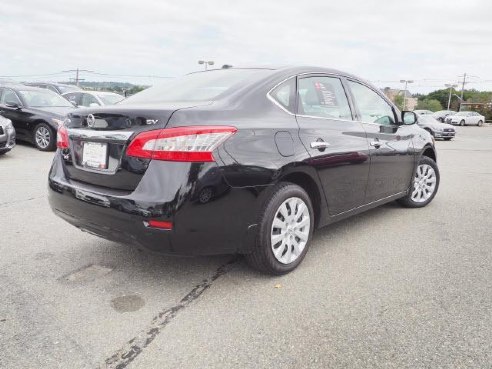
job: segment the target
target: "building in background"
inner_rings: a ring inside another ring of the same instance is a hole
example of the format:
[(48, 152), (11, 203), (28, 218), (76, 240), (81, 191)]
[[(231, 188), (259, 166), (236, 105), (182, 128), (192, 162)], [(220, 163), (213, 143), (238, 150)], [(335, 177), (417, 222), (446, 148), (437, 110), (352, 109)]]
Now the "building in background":
[(386, 87), (381, 91), (402, 110), (403, 100), (404, 98), (406, 101), (406, 110), (410, 110), (410, 111), (414, 110), (418, 103), (418, 99), (413, 97), (411, 93), (407, 90), (392, 89), (388, 87)]

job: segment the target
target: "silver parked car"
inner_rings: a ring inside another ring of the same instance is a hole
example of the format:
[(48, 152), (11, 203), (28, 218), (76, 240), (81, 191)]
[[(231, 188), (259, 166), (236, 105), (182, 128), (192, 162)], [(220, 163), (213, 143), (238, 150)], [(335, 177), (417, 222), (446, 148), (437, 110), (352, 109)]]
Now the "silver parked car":
[(11, 120), (5, 118), (0, 115), (0, 155), (4, 154), (12, 149), (15, 145), (15, 130), (12, 124)]
[(441, 138), (445, 140), (450, 140), (455, 137), (456, 134), (455, 129), (452, 125), (440, 122), (430, 115), (417, 115), (417, 124), (421, 127), (428, 131), (435, 138)]
[(485, 120), (485, 117), (476, 112), (470, 111), (462, 111), (452, 115), (451, 115), (446, 118), (446, 123), (450, 124), (463, 126), (468, 125), (473, 125), (482, 126)]
[(448, 116), (456, 114), (456, 112), (451, 110), (443, 110), (433, 113), (432, 115), (434, 118), (443, 123), (445, 122), (446, 118)]
[(112, 92), (92, 91), (76, 91), (74, 92), (69, 92), (61, 95), (64, 97), (76, 106), (79, 107), (95, 107), (107, 105), (113, 105), (120, 101), (124, 99), (124, 97), (118, 94)]

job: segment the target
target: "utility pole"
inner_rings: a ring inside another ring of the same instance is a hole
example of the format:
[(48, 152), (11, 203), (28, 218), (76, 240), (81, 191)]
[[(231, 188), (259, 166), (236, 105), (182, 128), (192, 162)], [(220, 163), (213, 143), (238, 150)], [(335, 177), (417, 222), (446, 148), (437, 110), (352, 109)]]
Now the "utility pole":
[(455, 86), (456, 87), (458, 86), (455, 84), (445, 84), (445, 86), (449, 88), (449, 97), (448, 99), (447, 110), (451, 109), (450, 108), (450, 104), (451, 100), (452, 90)]
[(407, 109), (406, 108), (406, 99), (407, 87), (409, 83), (413, 83), (415, 81), (411, 80), (400, 80), (400, 83), (405, 83), (404, 92), (403, 106), (403, 110)]
[(466, 78), (467, 76), (466, 71), (462, 77), (463, 77), (462, 85), (461, 94), (461, 100), (463, 100), (464, 88), (464, 87), (466, 83)]
[(79, 78), (79, 73), (81, 72), (85, 72), (92, 73), (95, 71), (89, 70), (76, 68), (76, 69), (62, 71), (65, 72), (74, 72), (76, 73), (75, 82), (77, 86), (79, 86), (79, 82), (84, 79)]

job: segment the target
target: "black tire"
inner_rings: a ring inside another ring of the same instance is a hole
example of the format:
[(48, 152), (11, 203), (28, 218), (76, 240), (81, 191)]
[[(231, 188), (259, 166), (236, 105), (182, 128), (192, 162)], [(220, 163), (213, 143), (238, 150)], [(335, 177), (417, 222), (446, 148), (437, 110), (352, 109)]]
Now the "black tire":
[[(261, 210), (258, 223), (259, 225), (254, 247), (251, 253), (245, 255), (246, 260), (250, 266), (264, 273), (275, 275), (282, 275), (291, 272), (301, 263), (307, 252), (311, 241), (314, 225), (314, 214), (311, 199), (304, 189), (299, 186), (289, 182), (281, 182), (272, 189), (272, 195), (266, 202)], [(309, 213), (310, 223), (308, 239), (300, 255), (292, 262), (288, 264), (284, 264), (277, 260), (273, 252), (271, 239), (272, 225), (278, 210), (283, 203), (288, 199), (294, 197), (300, 198), (305, 203)]]
[(445, 141), (449, 141), (453, 138), (449, 137), (448, 138), (444, 138)]
[(465, 121), (463, 120), (461, 120), (459, 124), (461, 126), (465, 126)]
[[(37, 149), (41, 151), (54, 151), (56, 148), (56, 133), (48, 124), (44, 123), (38, 123), (35, 127), (33, 131), (33, 142)], [(41, 132), (48, 132), (48, 143), (46, 146), (37, 140), (37, 136), (38, 131)]]
[(422, 202), (417, 202), (412, 199), (412, 193), (414, 189), (414, 184), (416, 176), (416, 172), (413, 179), (412, 184), (407, 195), (402, 198), (397, 200), (398, 203), (403, 206), (409, 208), (419, 208), (424, 207), (430, 203), (436, 195), (439, 188), (440, 180), (440, 176), (439, 169), (435, 161), (428, 157), (422, 156), (419, 162), (417, 167), (421, 165), (427, 164), (433, 168), (435, 173), (436, 179), (435, 189), (431, 195), (426, 201)]
[(480, 127), (483, 125), (483, 121), (481, 120), (476, 124)]

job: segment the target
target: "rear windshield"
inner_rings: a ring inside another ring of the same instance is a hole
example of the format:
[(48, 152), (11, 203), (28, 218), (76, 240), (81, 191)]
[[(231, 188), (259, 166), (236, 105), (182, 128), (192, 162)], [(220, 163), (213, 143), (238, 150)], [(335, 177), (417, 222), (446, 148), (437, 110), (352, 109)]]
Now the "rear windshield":
[(147, 103), (155, 103), (177, 101), (210, 101), (245, 81), (250, 81), (264, 77), (272, 73), (272, 71), (267, 69), (228, 69), (226, 70), (218, 70), (206, 72), (193, 73), (179, 78), (173, 79), (162, 84), (151, 87), (128, 98), (120, 102), (119, 105)]

